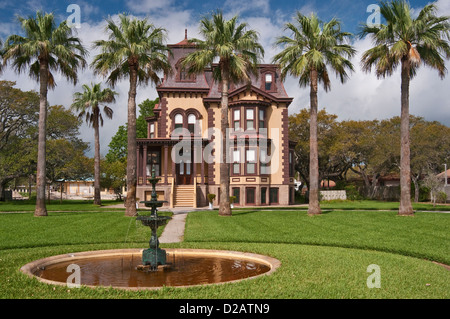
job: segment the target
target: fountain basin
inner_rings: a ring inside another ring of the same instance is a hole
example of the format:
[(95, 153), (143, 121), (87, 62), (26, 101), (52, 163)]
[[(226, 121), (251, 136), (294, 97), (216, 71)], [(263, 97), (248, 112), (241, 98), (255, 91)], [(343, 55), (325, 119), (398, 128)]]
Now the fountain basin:
[(159, 228), (159, 227), (164, 225), (172, 218), (168, 216), (160, 216), (151, 215), (147, 216), (139, 216), (135, 219), (141, 221), (141, 223), (145, 226)]
[(166, 249), (168, 266), (153, 272), (143, 272), (137, 269), (141, 263), (142, 249), (120, 249), (118, 250), (94, 251), (60, 255), (34, 261), (22, 267), (21, 271), (31, 277), (36, 278), (40, 281), (49, 284), (66, 286), (68, 278), (73, 273), (67, 271), (70, 264), (80, 266), (80, 273), (81, 285), (89, 287), (109, 287), (134, 290), (158, 289), (164, 286), (181, 287), (216, 284), (243, 280), (272, 274), (281, 264), (278, 260), (267, 256), (241, 252), (192, 249)]

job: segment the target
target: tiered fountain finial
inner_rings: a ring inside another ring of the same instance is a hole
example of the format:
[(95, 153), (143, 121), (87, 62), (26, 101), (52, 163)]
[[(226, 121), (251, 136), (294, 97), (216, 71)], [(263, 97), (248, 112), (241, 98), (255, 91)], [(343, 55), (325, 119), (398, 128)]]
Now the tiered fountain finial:
[(142, 254), (143, 269), (147, 269), (154, 271), (158, 269), (158, 266), (163, 266), (167, 265), (166, 260), (166, 251), (161, 249), (159, 246), (159, 241), (157, 235), (157, 229), (165, 224), (172, 218), (168, 216), (158, 216), (157, 208), (162, 206), (167, 201), (158, 201), (157, 198), (156, 185), (160, 180), (160, 178), (156, 178), (154, 168), (152, 171), (152, 178), (148, 179), (152, 186), (151, 200), (141, 202), (147, 207), (151, 208), (151, 216), (138, 216), (137, 219), (141, 221), (144, 226), (150, 226), (152, 233), (149, 243), (150, 248), (144, 250)]

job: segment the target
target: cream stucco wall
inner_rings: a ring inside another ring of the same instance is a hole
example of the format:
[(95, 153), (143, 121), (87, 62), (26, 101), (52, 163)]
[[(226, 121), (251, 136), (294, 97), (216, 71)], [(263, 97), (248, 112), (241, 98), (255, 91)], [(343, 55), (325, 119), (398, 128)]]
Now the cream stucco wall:
[[(268, 136), (272, 141), (271, 152), (272, 150), (271, 172), (269, 180), (271, 184), (283, 184), (283, 133), (281, 128), (283, 120), (282, 112), (286, 109), (286, 105), (273, 103), (265, 108), (266, 112)], [(203, 99), (204, 95), (198, 93), (191, 95), (183, 93), (174, 93), (166, 94), (162, 97), (166, 98), (167, 104), (167, 129), (166, 136), (170, 136), (172, 125), (172, 120), (169, 116), (173, 110), (178, 109), (186, 110), (189, 109), (196, 109), (202, 116), (201, 122), (202, 134), (203, 139), (208, 137), (208, 111), (203, 103)], [(260, 100), (268, 103), (266, 98), (248, 90), (230, 99), (230, 103), (238, 101), (245, 106), (245, 101), (251, 101)], [(213, 103), (208, 107), (212, 110), (214, 119), (213, 126), (220, 131), (221, 114), (220, 103)], [(215, 177), (215, 184), (220, 184), (219, 175), (220, 177), (220, 151), (216, 143), (215, 158), (215, 164), (208, 164), (213, 166)], [(255, 181), (245, 182), (245, 176), (241, 176), (241, 182), (252, 184), (264, 184), (259, 177)], [(230, 110), (229, 117), (229, 122), (231, 127), (232, 115)], [(197, 165), (197, 174), (200, 174), (200, 167)], [(169, 174), (172, 175), (171, 168), (169, 164)], [(208, 173), (205, 168), (205, 175)]]

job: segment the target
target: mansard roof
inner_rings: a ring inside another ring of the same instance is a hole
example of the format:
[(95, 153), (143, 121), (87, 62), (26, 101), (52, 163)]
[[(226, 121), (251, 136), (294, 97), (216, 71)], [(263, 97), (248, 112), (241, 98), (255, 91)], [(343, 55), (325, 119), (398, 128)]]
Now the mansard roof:
[[(173, 53), (169, 57), (169, 61), (172, 66), (172, 72), (165, 75), (163, 81), (157, 88), (158, 93), (167, 92), (196, 92), (208, 94), (204, 102), (212, 102), (221, 99), (221, 93), (220, 84), (213, 79), (212, 73), (212, 69), (219, 66), (215, 64), (208, 68), (202, 73), (196, 75), (192, 81), (180, 81), (177, 77), (177, 72), (179, 72), (179, 64), (186, 55), (195, 51), (196, 47), (189, 42), (187, 36), (187, 30), (185, 30), (185, 38), (176, 44), (169, 45)], [(282, 102), (290, 104), (293, 99), (288, 96), (284, 88), (278, 65), (270, 64), (258, 64), (257, 75), (250, 75), (250, 83), (242, 83), (237, 85), (233, 84), (230, 87), (230, 97), (234, 94), (238, 94), (250, 88), (252, 92), (259, 94), (271, 101)], [(274, 77), (274, 84), (275, 90), (269, 91), (265, 90), (265, 73), (271, 73)]]

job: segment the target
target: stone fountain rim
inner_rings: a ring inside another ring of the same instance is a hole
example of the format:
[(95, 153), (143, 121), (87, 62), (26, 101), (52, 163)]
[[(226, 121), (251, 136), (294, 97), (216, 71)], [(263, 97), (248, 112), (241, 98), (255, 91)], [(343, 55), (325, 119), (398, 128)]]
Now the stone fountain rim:
[[(253, 261), (264, 264), (270, 267), (270, 271), (254, 276), (225, 282), (205, 284), (181, 286), (169, 286), (172, 288), (185, 288), (203, 286), (210, 286), (230, 283), (234, 283), (246, 280), (254, 279), (263, 276), (268, 276), (275, 272), (282, 264), (279, 260), (269, 256), (246, 252), (226, 250), (196, 249), (167, 248), (163, 249), (168, 253), (189, 255), (192, 256), (203, 256), (207, 255), (211, 257), (234, 258), (238, 258), (250, 261)], [(57, 263), (71, 261), (75, 261), (78, 259), (83, 259), (119, 256), (138, 254), (142, 254), (144, 249), (139, 248), (135, 249), (117, 249), (107, 250), (89, 251), (70, 253), (47, 257), (30, 262), (20, 268), (20, 271), (29, 277), (34, 278), (41, 282), (52, 285), (65, 286), (67, 287), (67, 283), (41, 278), (33, 274), (33, 270), (40, 267), (43, 267)], [(80, 285), (83, 287), (94, 288), (110, 288), (133, 291), (142, 290), (158, 290), (164, 287), (128, 287), (108, 286)]]

